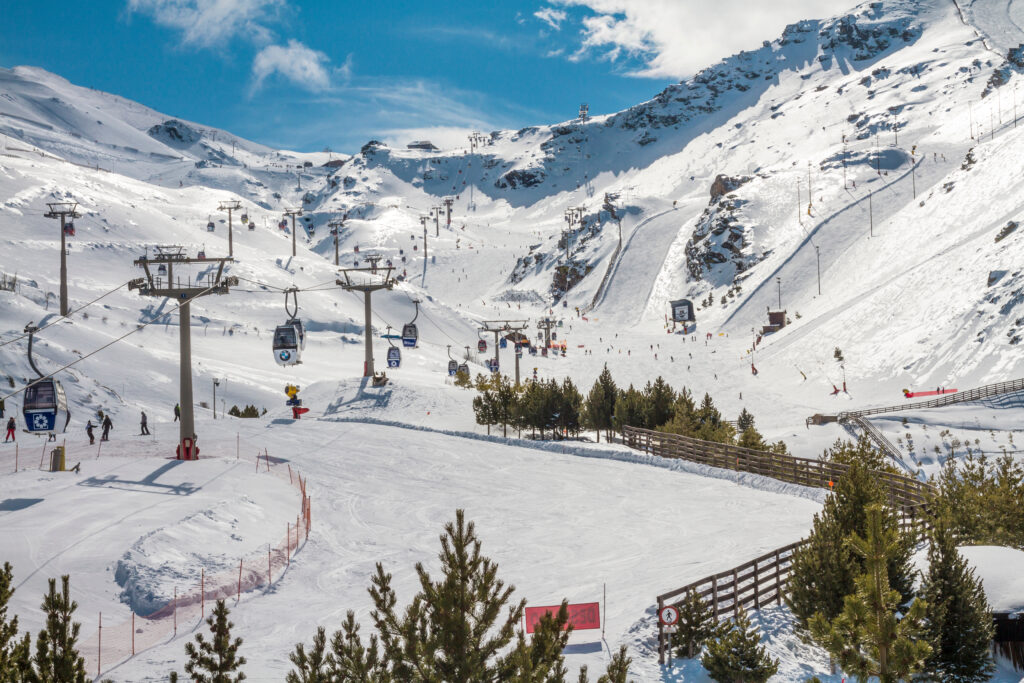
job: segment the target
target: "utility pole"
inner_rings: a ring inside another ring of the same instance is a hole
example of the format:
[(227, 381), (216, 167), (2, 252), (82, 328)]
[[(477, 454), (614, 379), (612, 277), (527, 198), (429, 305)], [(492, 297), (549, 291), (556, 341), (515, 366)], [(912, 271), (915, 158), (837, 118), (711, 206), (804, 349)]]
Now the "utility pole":
[(872, 196), (872, 192), (869, 190), (868, 202), (869, 206), (869, 237), (873, 237), (873, 217)]
[(451, 228), (452, 207), (454, 202), (454, 198), (450, 197), (446, 197), (442, 200), (445, 207), (446, 215), (446, 228), (449, 229)]
[(916, 199), (916, 144), (911, 148), (912, 162), (911, 174), (912, 178), (913, 198)]
[(808, 200), (807, 215), (810, 216), (812, 215), (812, 207), (813, 203), (812, 192), (811, 169), (811, 163), (812, 162), (808, 161)]
[(974, 138), (973, 123), (973, 103), (969, 101), (969, 111), (970, 133), (970, 137), (973, 141)]
[(425, 215), (421, 215), (420, 220), (423, 231), (424, 258), (426, 261), (428, 252), (427, 239), (427, 230), (426, 226), (429, 219), (429, 217)]
[(334, 238), (335, 264), (337, 267), (339, 264), (339, 234), (341, 229), (344, 225), (346, 218), (344, 216), (340, 219), (333, 219), (328, 222), (328, 226)]
[(778, 310), (782, 311), (781, 300), (781, 278), (777, 276), (776, 279), (778, 287)]
[(842, 135), (843, 149), (843, 154), (842, 163), (844, 183), (844, 190), (848, 189), (847, 178), (847, 166), (846, 161), (848, 152), (847, 149), (847, 141), (846, 136), (845, 134)]
[(589, 105), (586, 103), (581, 103), (579, 107), (578, 117), (581, 122), (585, 123), (589, 118)]
[(229, 257), (233, 257), (233, 244), (232, 221), (232, 212), (241, 208), (240, 202), (236, 200), (221, 201), (217, 210), (228, 211), (229, 243)]
[(296, 224), (295, 220), (296, 216), (301, 216), (303, 213), (301, 208), (293, 208), (283, 211), (283, 216), (291, 218), (292, 234), (292, 256), (296, 257)]
[(60, 237), (61, 241), (60, 260), (60, 316), (67, 317), (70, 311), (68, 300), (67, 277), (66, 218), (73, 219), (81, 216), (77, 211), (77, 202), (56, 202), (47, 204), (49, 210), (43, 217), (60, 219)]
[(213, 377), (213, 402), (212, 407), (213, 415), (213, 419), (216, 419), (216, 390), (220, 383), (219, 379)]
[[(135, 266), (143, 268), (145, 276), (128, 282), (129, 289), (138, 289), (142, 296), (166, 297), (180, 302), (179, 313), (179, 404), (181, 411), (178, 445), (178, 459), (196, 459), (192, 372), (191, 364), (190, 305), (192, 299), (212, 294), (226, 295), (231, 287), (238, 285), (238, 277), (224, 275), (225, 264), (234, 262), (231, 257), (197, 259), (186, 256), (183, 246), (158, 246), (156, 256), (144, 256), (134, 262)], [(194, 281), (189, 276), (184, 285), (174, 279), (174, 268), (199, 263), (205, 268), (217, 263), (216, 272), (208, 274), (206, 282)], [(150, 268), (151, 264), (167, 267), (167, 283), (164, 287)]]
[(797, 209), (798, 223), (802, 224), (802, 216), (801, 205), (802, 203), (800, 190), (799, 185), (800, 181), (798, 177), (796, 181), (797, 201)]
[(384, 257), (380, 254), (374, 253), (364, 254), (363, 258), (370, 264), (370, 270), (372, 274), (376, 274), (378, 269), (378, 264)]
[(895, 112), (892, 112), (893, 120), (894, 144), (895, 147), (898, 147), (898, 118)]
[[(818, 294), (820, 297), (821, 293), (820, 267), (820, 251), (819, 246), (815, 245), (814, 248), (816, 253), (817, 269)], [(781, 303), (780, 306), (781, 309)]]
[(364, 331), (365, 349), (363, 377), (373, 377), (375, 372), (372, 343), (372, 310), (371, 297), (373, 292), (383, 289), (393, 289), (394, 281), (391, 275), (393, 267), (386, 266), (383, 275), (371, 272), (368, 268), (349, 268), (339, 271), (342, 277), (336, 280), (336, 284), (347, 291), (355, 291), (362, 292), (364, 297), (364, 310), (365, 316)]
[(1017, 125), (1017, 115), (1016, 96), (1017, 86), (1015, 85), (1013, 92), (1013, 100), (1014, 122), (1014, 129)]
[[(496, 367), (500, 368), (499, 352), (500, 346), (500, 340), (499, 335), (502, 333), (519, 332), (528, 326), (528, 320), (499, 320), (495, 321), (482, 321), (481, 332), (492, 332), (494, 335), (494, 359)], [(519, 386), (520, 382), (519, 355), (515, 355), (515, 385)], [(519, 338), (517, 334), (516, 339), (517, 344)]]

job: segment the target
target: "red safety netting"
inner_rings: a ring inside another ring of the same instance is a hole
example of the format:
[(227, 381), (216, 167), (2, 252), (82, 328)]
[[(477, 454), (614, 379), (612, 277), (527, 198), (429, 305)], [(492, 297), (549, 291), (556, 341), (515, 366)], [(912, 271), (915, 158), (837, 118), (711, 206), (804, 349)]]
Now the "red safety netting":
[(288, 569), (292, 555), (301, 550), (309, 535), (311, 520), (310, 498), (306, 492), (306, 480), (288, 464), (274, 464), (274, 458), (265, 451), (255, 457), (255, 464), (259, 471), (288, 480), (298, 493), (298, 513), (294, 521), (287, 522), (285, 537), (265, 551), (254, 552), (239, 559), (237, 568), (225, 572), (220, 564), (217, 571), (207, 572), (205, 567), (199, 567), (199, 580), (193, 584), (176, 588), (174, 598), (159, 609), (145, 616), (132, 614), (130, 619), (106, 622), (100, 613), (91, 624), (85, 618), (78, 650), (86, 658), (87, 673), (96, 672), (97, 676), (149, 648), (168, 642), (178, 634), (205, 627), (202, 622), (211, 613), (216, 600), (224, 599), (236, 605), (249, 593), (270, 588)]

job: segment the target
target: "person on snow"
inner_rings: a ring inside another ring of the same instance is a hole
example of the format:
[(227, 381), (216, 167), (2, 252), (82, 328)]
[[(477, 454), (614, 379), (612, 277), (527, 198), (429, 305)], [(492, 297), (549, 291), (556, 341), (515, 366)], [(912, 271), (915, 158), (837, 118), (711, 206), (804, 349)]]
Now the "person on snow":
[(15, 439), (15, 435), (16, 423), (14, 417), (10, 417), (7, 423), (7, 428), (6, 432), (5, 443), (9, 440), (13, 441), (17, 439)]
[(89, 420), (87, 421), (86, 430), (88, 436), (90, 445), (94, 445), (95, 441), (94, 431), (95, 425)]
[(109, 433), (112, 426), (112, 422), (110, 419), (109, 415), (105, 415), (102, 424), (102, 430), (101, 441), (109, 441)]
[(141, 413), (140, 428), (140, 435), (150, 435), (147, 424), (147, 418), (146, 414), (143, 410)]
[(177, 422), (180, 418), (180, 405), (176, 403), (174, 407), (174, 421)]

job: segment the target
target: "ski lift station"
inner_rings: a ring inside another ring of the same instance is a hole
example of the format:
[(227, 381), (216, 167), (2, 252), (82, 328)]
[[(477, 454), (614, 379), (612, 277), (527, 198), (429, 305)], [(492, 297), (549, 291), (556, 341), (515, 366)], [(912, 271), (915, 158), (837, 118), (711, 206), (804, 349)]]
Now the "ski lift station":
[(695, 322), (694, 308), (691, 301), (686, 299), (675, 300), (670, 302), (672, 317), (673, 321), (679, 323)]

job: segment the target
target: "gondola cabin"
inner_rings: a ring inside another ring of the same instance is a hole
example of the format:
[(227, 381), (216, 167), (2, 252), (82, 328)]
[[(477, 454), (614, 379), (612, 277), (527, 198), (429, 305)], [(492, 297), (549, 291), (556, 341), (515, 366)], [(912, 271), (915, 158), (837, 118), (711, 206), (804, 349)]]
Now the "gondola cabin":
[(243, 213), (241, 216), (241, 220), (242, 224), (246, 224), (249, 223), (249, 218), (247, 214)]
[(30, 386), (24, 391), (23, 414), (27, 431), (31, 433), (51, 433), (64, 432), (70, 419), (66, 396), (60, 382), (50, 378), (45, 378)]
[(167, 275), (167, 270), (166, 265), (162, 264), (159, 264), (158, 269), (158, 275), (164, 276)]
[(459, 367), (457, 361), (451, 359), (448, 364), (448, 372), (449, 376), (453, 376), (457, 374)]
[(291, 325), (296, 331), (300, 350), (304, 350), (306, 340), (304, 326), (302, 320), (297, 318), (291, 318), (287, 324)]
[(197, 254), (197, 259), (201, 260), (205, 260), (206, 258), (205, 252), (204, 250), (200, 250)]
[(249, 231), (255, 231), (256, 227), (256, 226), (255, 222), (251, 221), (248, 223), (248, 227)]
[(486, 341), (482, 339), (478, 341), (478, 351), (482, 353), (486, 352), (487, 350), (487, 345)]
[(75, 227), (73, 222), (68, 222), (64, 227), (64, 233), (66, 236), (73, 237), (75, 236)]
[(413, 323), (407, 323), (403, 325), (402, 338), (403, 345), (408, 348), (413, 348), (417, 346), (418, 338), (418, 331), (417, 326)]
[(275, 360), (279, 365), (288, 366), (299, 364), (301, 361), (301, 350), (299, 342), (299, 335), (296, 327), (289, 323), (276, 328), (273, 339), (273, 351)]
[(215, 224), (212, 220), (207, 223), (207, 231), (210, 232), (214, 232), (215, 230)]
[(503, 349), (507, 348), (507, 341), (504, 337), (499, 340), (499, 348)]
[(401, 364), (401, 348), (392, 346), (388, 348), (387, 357), (387, 364), (389, 368), (399, 368)]
[(470, 371), (467, 363), (463, 363), (458, 366), (457, 372), (468, 376)]

